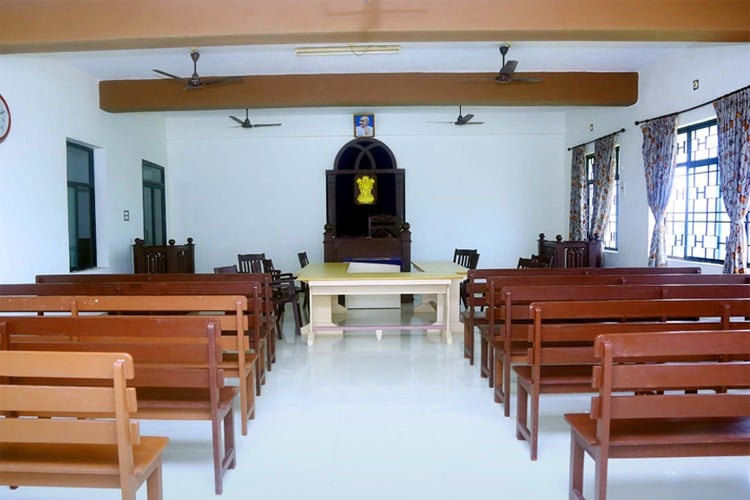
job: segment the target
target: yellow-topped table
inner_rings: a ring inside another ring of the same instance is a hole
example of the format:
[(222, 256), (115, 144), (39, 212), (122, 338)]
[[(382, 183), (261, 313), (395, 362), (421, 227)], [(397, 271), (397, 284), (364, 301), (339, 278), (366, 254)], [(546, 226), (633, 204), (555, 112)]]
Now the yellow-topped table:
[[(307, 336), (308, 346), (313, 344), (315, 335), (324, 333), (341, 335), (345, 329), (374, 329), (379, 339), (384, 329), (425, 329), (429, 331), (440, 331), (445, 337), (447, 343), (452, 343), (452, 331), (462, 331), (462, 326), (459, 320), (460, 306), (459, 284), (466, 276), (467, 269), (450, 262), (413, 262), (413, 272), (348, 272), (349, 263), (312, 263), (304, 267), (299, 274), (298, 279), (308, 284), (310, 296), (310, 322), (302, 328), (302, 333)], [(332, 312), (339, 307), (336, 301), (338, 295), (392, 295), (395, 294), (434, 295), (436, 299), (437, 319), (436, 323), (428, 325), (391, 325), (343, 326), (334, 324), (332, 320)]]

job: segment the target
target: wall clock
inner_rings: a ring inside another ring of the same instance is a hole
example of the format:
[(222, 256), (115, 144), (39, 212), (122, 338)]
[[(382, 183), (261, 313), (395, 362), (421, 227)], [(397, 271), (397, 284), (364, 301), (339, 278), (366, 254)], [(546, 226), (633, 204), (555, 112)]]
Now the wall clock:
[(7, 103), (4, 98), (0, 94), (0, 143), (4, 141), (8, 135), (10, 130), (11, 124), (11, 116), (10, 109)]

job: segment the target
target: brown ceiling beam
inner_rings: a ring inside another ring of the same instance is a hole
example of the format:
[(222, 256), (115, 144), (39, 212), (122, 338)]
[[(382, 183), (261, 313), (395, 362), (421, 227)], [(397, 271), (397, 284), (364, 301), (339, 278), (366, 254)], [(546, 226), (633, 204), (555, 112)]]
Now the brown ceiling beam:
[(599, 40), (604, 41), (699, 41), (750, 42), (750, 0), (561, 0), (379, 0), (343, 2), (339, 0), (59, 0), (51, 1), (0, 0), (0, 53), (7, 53), (280, 43), (403, 41)]
[(184, 90), (180, 82), (164, 79), (101, 81), (99, 85), (100, 109), (111, 112), (169, 111), (221, 109), (349, 106), (398, 106), (467, 104), (505, 106), (630, 106), (638, 100), (638, 73), (610, 73), (566, 72), (562, 73), (520, 73), (516, 76), (538, 76), (544, 80), (538, 83), (516, 82), (505, 84), (497, 84), (492, 73), (423, 73), (280, 75), (246, 76), (238, 82), (217, 85), (196, 90)]

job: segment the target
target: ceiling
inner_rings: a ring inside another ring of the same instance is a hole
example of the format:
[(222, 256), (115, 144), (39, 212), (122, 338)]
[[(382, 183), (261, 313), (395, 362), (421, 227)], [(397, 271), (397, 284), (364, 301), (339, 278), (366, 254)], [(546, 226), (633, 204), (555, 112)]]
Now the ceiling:
[[(497, 72), (502, 64), (499, 47), (506, 40), (475, 42), (392, 42), (401, 46), (398, 54), (384, 54), (305, 56), (295, 56), (295, 48), (325, 45), (321, 44), (287, 44), (196, 47), (201, 53), (197, 69), (201, 76), (376, 73), (401, 72)], [(507, 58), (520, 61), (516, 72), (637, 72), (651, 63), (677, 51), (708, 44), (695, 42), (622, 42), (523, 41), (511, 43)], [(63, 61), (101, 80), (164, 79), (152, 69), (158, 69), (187, 78), (193, 70), (190, 54), (191, 47), (174, 48), (44, 53), (35, 56)]]
[[(57, 59), (80, 69), (100, 81), (100, 108), (112, 112), (275, 107), (457, 104), (535, 106), (626, 106), (637, 102), (638, 71), (677, 52), (707, 44), (750, 42), (750, 0), (608, 0), (604, 9), (601, 0), (275, 0), (59, 0), (46, 1), (1, 0), (0, 54), (22, 53), (29, 57)], [(296, 56), (294, 49), (303, 45), (400, 44), (399, 54), (338, 55), (306, 57)], [(242, 75), (240, 82), (181, 93), (180, 83), (156, 74), (153, 68), (186, 78), (192, 74), (191, 46), (201, 50), (197, 70), (201, 77)], [(507, 58), (519, 61), (516, 74), (531, 74), (544, 80), (540, 83), (496, 84), (492, 78), (501, 67), (500, 44), (513, 42)], [(466, 85), (472, 78), (484, 80), (483, 85)]]

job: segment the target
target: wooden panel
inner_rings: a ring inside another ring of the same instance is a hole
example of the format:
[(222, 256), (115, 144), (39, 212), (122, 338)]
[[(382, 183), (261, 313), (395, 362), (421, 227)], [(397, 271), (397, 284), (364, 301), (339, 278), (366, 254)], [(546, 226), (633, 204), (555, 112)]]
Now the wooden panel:
[(532, 73), (545, 79), (539, 83), (524, 83), (498, 84), (493, 81), (495, 73), (406, 73), (370, 74), (280, 75), (246, 76), (241, 82), (190, 92), (183, 91), (180, 83), (164, 79), (103, 81), (99, 85), (101, 110), (113, 112), (188, 110), (215, 109), (298, 107), (402, 105), (453, 105), (457, 102), (467, 105), (534, 106), (630, 106), (638, 101), (638, 73), (614, 73), (567, 72), (562, 73)]

